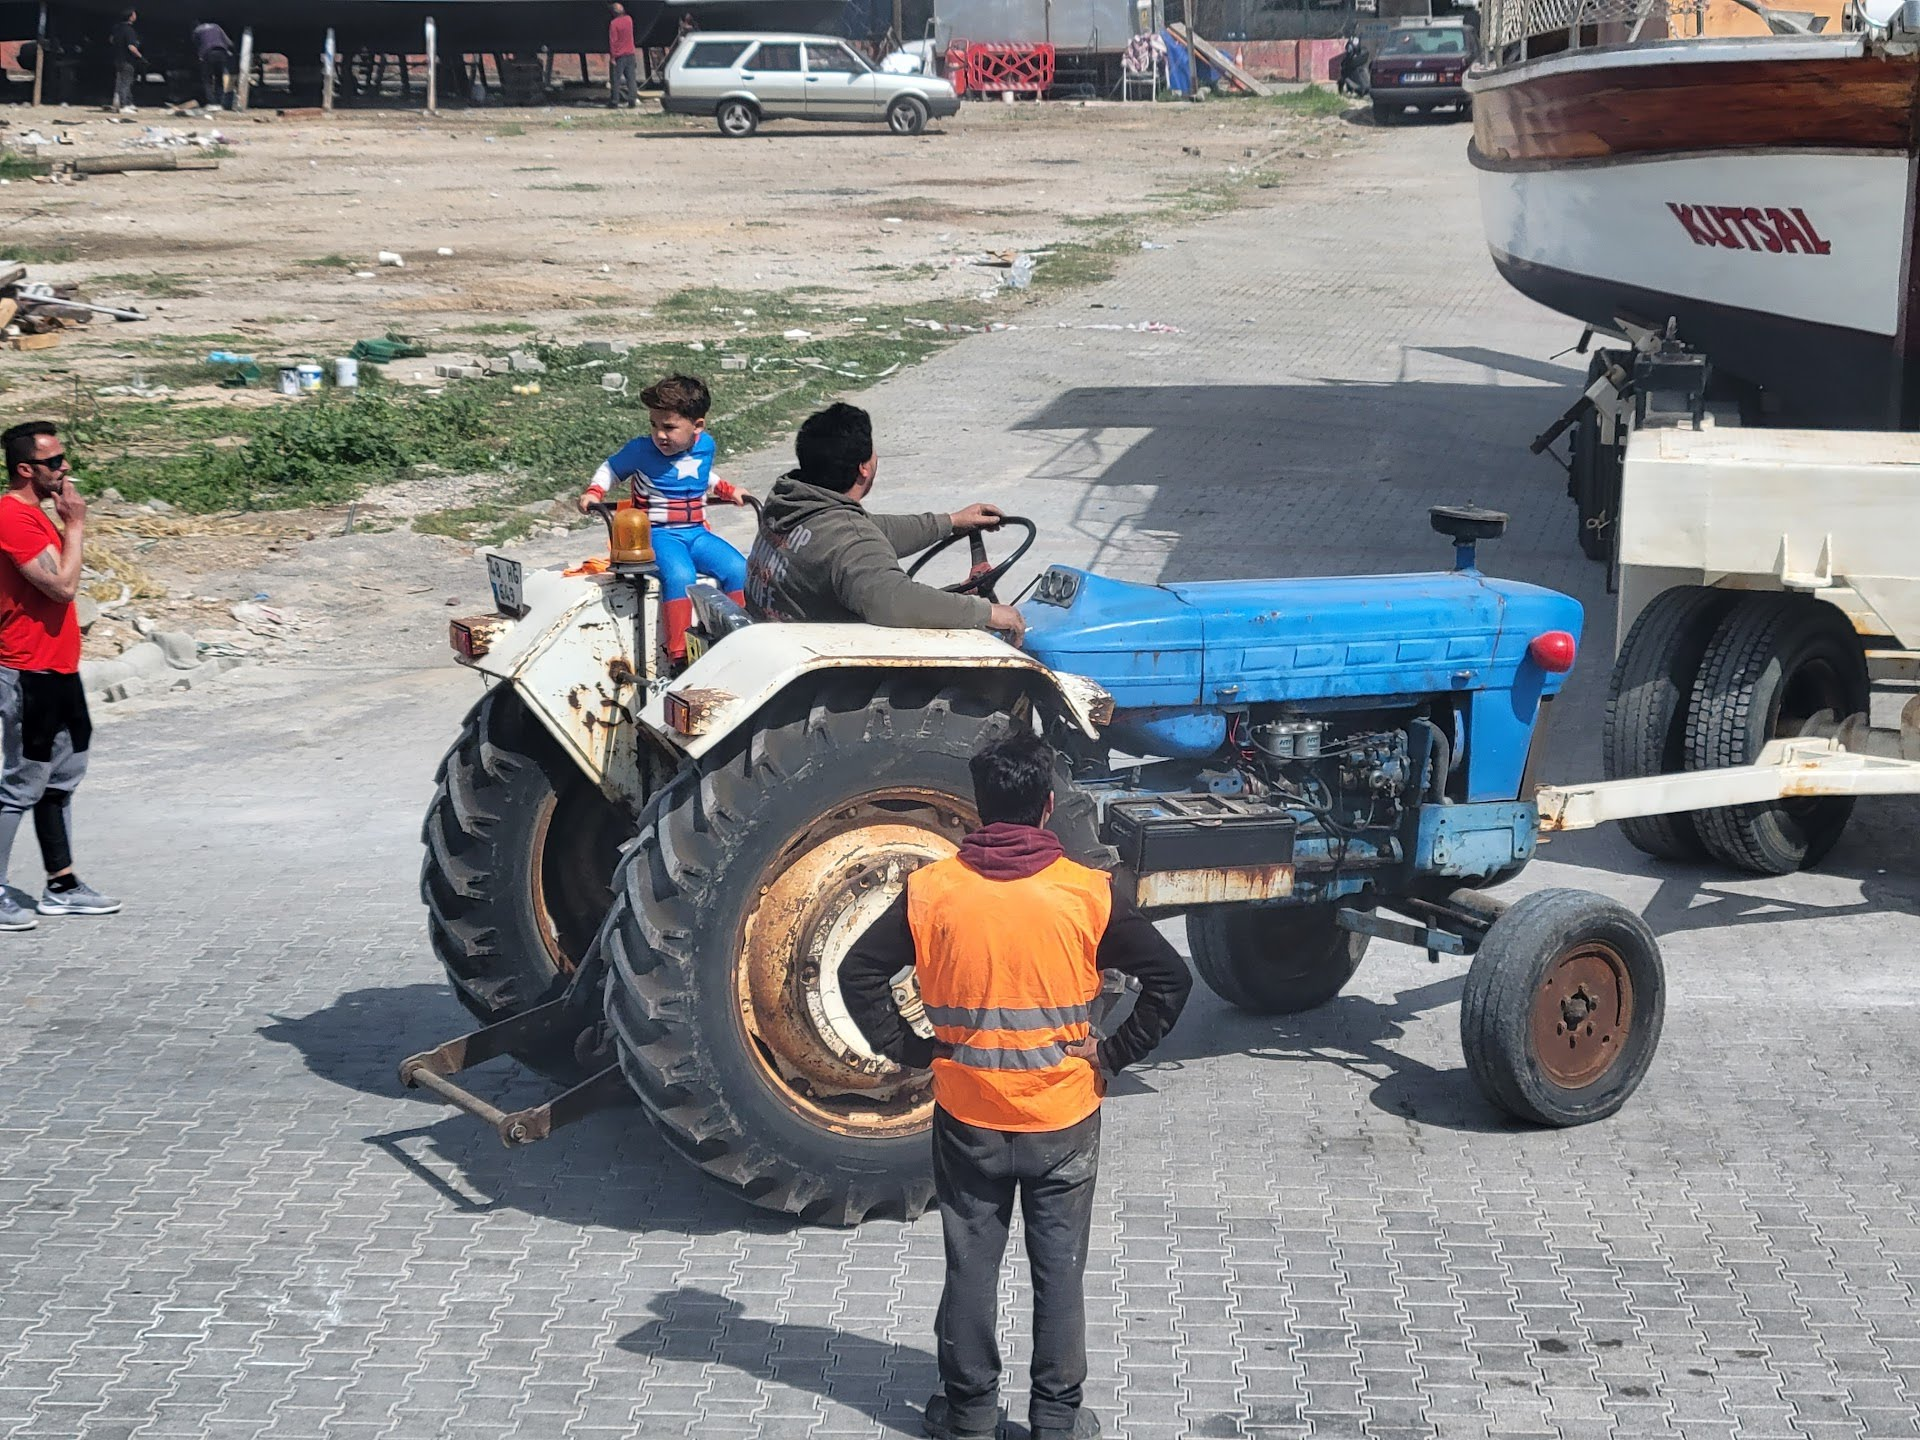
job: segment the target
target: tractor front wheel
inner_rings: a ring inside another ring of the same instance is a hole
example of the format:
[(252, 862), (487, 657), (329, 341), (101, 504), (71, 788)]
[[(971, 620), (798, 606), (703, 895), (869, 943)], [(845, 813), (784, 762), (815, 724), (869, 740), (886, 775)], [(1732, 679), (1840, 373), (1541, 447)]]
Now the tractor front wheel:
[(793, 699), (681, 772), (649, 805), (617, 877), (614, 910), (603, 936), (609, 962), (606, 1005), (623, 1071), (671, 1145), (707, 1173), (755, 1204), (818, 1223), (852, 1225), (871, 1217), (911, 1219), (931, 1203), (931, 1076), (874, 1054), (845, 1009), (837, 969), (855, 940), (890, 906), (914, 869), (950, 855), (977, 821), (968, 761), (989, 735), (1005, 727), (1015, 694), (982, 694), (968, 684), (916, 676), (853, 676)]
[[(468, 714), (459, 737), (440, 764), (435, 795), (423, 823), (424, 858), (420, 883), (432, 945), (463, 1005), (485, 1024), (506, 1019), (551, 998), (585, 956), (612, 899), (609, 885), (631, 822), (562, 752), (512, 688), (503, 686), (490, 690)], [(527, 1061), (548, 1066), (565, 1056), (527, 1055)]]
[(1291, 1014), (1313, 1009), (1333, 999), (1354, 976), (1363, 957), (1369, 937), (1343, 929), (1335, 923), (1336, 906), (1294, 907), (1250, 904), (1213, 906), (1188, 912), (1187, 933), (1195, 970), (1215, 995), (1238, 1008), (1261, 1015)]
[(1538, 1124), (1563, 1128), (1595, 1121), (1615, 1113), (1635, 1090), (1652, 1062), (1664, 1014), (1664, 978), (1656, 939), (1643, 920), (1619, 904), (1589, 891), (1562, 888), (1537, 892), (1514, 903), (1490, 927), (1469, 968), (1462, 997), (1461, 1040), (1469, 1071), (1484, 1096), (1506, 1114)]

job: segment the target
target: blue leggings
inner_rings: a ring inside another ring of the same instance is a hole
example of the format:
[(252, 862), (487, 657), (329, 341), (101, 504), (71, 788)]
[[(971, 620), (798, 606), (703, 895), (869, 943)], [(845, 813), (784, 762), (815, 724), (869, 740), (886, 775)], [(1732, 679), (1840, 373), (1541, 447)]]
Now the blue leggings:
[(651, 538), (662, 587), (662, 599), (670, 601), (684, 598), (700, 573), (711, 577), (722, 591), (737, 592), (744, 589), (746, 577), (746, 560), (732, 545), (709, 530), (696, 526), (653, 527)]

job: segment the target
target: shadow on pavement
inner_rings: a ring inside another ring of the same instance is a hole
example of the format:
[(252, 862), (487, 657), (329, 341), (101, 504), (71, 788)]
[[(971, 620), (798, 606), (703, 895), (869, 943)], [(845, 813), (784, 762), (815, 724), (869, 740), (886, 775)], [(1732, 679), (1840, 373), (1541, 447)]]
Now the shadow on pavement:
[(619, 1349), (650, 1359), (728, 1365), (758, 1380), (806, 1391), (860, 1411), (885, 1431), (918, 1436), (922, 1433), (920, 1407), (937, 1386), (937, 1362), (927, 1351), (820, 1325), (777, 1322), (748, 1317), (738, 1301), (701, 1289), (685, 1288), (656, 1295), (648, 1306), (658, 1318), (639, 1326), (617, 1340)]
[(1407, 1024), (1427, 1011), (1458, 1002), (1464, 979), (1464, 961), (1427, 984), (1401, 992), (1388, 1004), (1350, 993), (1312, 1011), (1285, 1017), (1257, 1017), (1220, 1004), (1210, 1009), (1194, 1006), (1150, 1062), (1121, 1079), (1134, 1078), (1145, 1086), (1158, 1071), (1221, 1055), (1241, 1055), (1278, 1063), (1327, 1065), (1348, 1071), (1375, 1084), (1370, 1100), (1378, 1109), (1422, 1124), (1471, 1133), (1504, 1133), (1523, 1128), (1496, 1111), (1480, 1094), (1464, 1067), (1442, 1070), (1390, 1048), (1404, 1036)]
[[(415, 1102), (424, 1122), (366, 1136), (365, 1140), (454, 1205), (468, 1211), (514, 1209), (580, 1224), (639, 1231), (669, 1230), (689, 1234), (790, 1232), (799, 1222), (750, 1205), (712, 1182), (662, 1140), (637, 1103), (592, 1116), (535, 1145), (507, 1148), (490, 1127), (445, 1105), (430, 1093), (401, 1086), (397, 1075), (400, 1060), (474, 1028), (472, 1019), (440, 985), (419, 984), (348, 991), (331, 1004), (301, 1017), (277, 1016), (259, 1034), (295, 1049), (312, 1075), (370, 1096)], [(506, 1111), (538, 1104), (555, 1094), (556, 1083), (516, 1063), (502, 1060), (468, 1071), (473, 1091)]]

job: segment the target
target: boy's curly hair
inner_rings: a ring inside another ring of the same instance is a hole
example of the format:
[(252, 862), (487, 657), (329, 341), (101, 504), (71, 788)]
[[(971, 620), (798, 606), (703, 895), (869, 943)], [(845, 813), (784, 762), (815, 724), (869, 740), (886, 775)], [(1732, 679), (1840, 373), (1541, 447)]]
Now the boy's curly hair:
[(645, 407), (667, 411), (690, 420), (704, 420), (711, 407), (711, 396), (707, 385), (697, 377), (675, 374), (663, 378), (642, 391), (640, 398)]

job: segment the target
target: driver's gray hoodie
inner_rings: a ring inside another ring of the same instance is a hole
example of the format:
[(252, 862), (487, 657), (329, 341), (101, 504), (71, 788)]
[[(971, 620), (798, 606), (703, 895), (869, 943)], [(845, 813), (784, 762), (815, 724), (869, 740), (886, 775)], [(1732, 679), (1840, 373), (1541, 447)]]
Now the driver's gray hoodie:
[(763, 505), (759, 533), (748, 560), (747, 607), (754, 618), (785, 621), (860, 622), (899, 628), (985, 628), (991, 619), (991, 603), (979, 597), (954, 594), (906, 578), (898, 558), (926, 548), (954, 534), (950, 516), (933, 512), (911, 515), (875, 515), (841, 493), (803, 482), (795, 470), (778, 480)]

